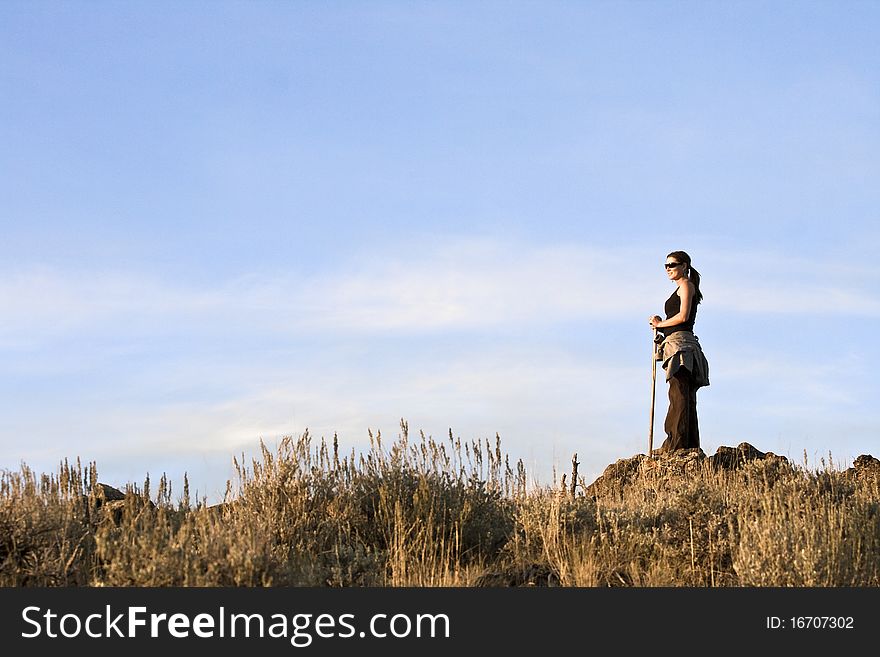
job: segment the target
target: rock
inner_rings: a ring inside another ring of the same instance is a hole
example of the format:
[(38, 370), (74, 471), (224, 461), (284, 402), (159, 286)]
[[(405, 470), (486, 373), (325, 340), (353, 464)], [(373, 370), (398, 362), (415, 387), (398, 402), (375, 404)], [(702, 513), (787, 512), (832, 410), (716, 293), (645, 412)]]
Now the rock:
[(763, 453), (749, 443), (741, 442), (736, 448), (721, 446), (718, 448), (713, 456), (709, 457), (709, 461), (713, 468), (720, 469), (736, 469), (741, 467), (750, 461), (767, 460), (780, 463), (788, 464), (788, 458), (769, 452)]
[(663, 474), (685, 474), (692, 473), (701, 468), (706, 456), (701, 448), (689, 448), (659, 453), (653, 458), (646, 460), (643, 465), (643, 470)]
[(125, 498), (125, 493), (109, 485), (100, 482), (95, 485), (95, 496), (98, 501), (98, 506), (105, 502), (123, 501)]
[(871, 455), (864, 454), (866, 455), (861, 455), (854, 460), (853, 467), (857, 472), (865, 472), (880, 469), (880, 460), (879, 460)]
[[(98, 513), (91, 518), (93, 523), (109, 521), (117, 525), (122, 522), (127, 503), (127, 494), (114, 487), (98, 482), (94, 489), (94, 508)], [(157, 507), (150, 499), (139, 500), (143, 507), (149, 507), (152, 511)]]
[(761, 461), (771, 464), (779, 471), (790, 467), (788, 459), (770, 452), (762, 452), (750, 444), (744, 442), (735, 447), (720, 446), (714, 455), (707, 457), (701, 448), (693, 448), (662, 452), (655, 450), (652, 458), (642, 454), (626, 459), (621, 459), (607, 467), (601, 476), (585, 488), (584, 494), (591, 497), (603, 497), (609, 495), (619, 495), (628, 485), (649, 473), (652, 477), (679, 476), (693, 474), (699, 471), (707, 463), (714, 469), (732, 470), (741, 468), (747, 463)]
[[(101, 507), (99, 521), (110, 521), (117, 526), (123, 521), (128, 501), (124, 500), (115, 500), (107, 503)], [(137, 502), (141, 504), (138, 508), (138, 515), (145, 509), (152, 511), (156, 511), (156, 506), (150, 499), (142, 500), (138, 499)]]
[(868, 454), (864, 454), (857, 457), (853, 463), (853, 467), (847, 469), (845, 473), (847, 476), (859, 482), (867, 483), (880, 484), (880, 460)]
[(114, 500), (103, 505), (101, 509), (102, 513), (100, 519), (103, 520), (110, 520), (114, 525), (118, 525), (121, 523), (124, 516), (125, 504), (126, 504), (124, 500)]
[(639, 476), (641, 464), (649, 458), (643, 453), (630, 458), (621, 459), (606, 467), (603, 473), (591, 484), (585, 488), (584, 495), (591, 497), (599, 497), (611, 494), (619, 494), (630, 483)]
[(666, 452), (655, 451), (654, 456), (648, 457), (642, 454), (626, 459), (621, 459), (607, 467), (601, 476), (584, 489), (585, 495), (593, 497), (602, 497), (608, 495), (619, 494), (631, 483), (647, 473), (657, 476), (692, 473), (699, 469), (706, 457), (701, 448), (693, 448)]
[(204, 507), (208, 513), (217, 517), (222, 517), (231, 511), (232, 507), (231, 503), (225, 502), (215, 504)]

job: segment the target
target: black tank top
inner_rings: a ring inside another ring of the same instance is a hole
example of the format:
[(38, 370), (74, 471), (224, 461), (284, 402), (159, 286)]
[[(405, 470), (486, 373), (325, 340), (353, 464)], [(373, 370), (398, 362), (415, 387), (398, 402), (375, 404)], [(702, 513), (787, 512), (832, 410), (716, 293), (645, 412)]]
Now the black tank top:
[[(664, 327), (660, 330), (667, 336), (678, 331), (693, 331), (697, 310), (697, 305), (696, 300), (692, 294), (691, 307), (688, 319), (683, 323), (669, 327)], [(672, 294), (665, 304), (666, 319), (669, 319), (679, 313), (681, 308), (681, 300), (677, 293), (677, 288)]]

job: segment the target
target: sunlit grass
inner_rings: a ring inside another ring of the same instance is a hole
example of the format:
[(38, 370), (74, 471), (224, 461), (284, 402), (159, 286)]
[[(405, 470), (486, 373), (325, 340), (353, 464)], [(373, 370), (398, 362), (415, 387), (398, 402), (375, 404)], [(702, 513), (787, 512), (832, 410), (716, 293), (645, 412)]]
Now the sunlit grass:
[(260, 457), (246, 464), (235, 461), (236, 477), (228, 485), (225, 503), (211, 507), (190, 498), (187, 485), (176, 500), (163, 477), (153, 493), (150, 480), (127, 489), (124, 500), (107, 501), (94, 464), (63, 463), (53, 475), (38, 475), (26, 468), (0, 474), (0, 584), (7, 586), (262, 586), (270, 585), (395, 586), (557, 585), (576, 586), (880, 586), (880, 494), (876, 478), (859, 478), (827, 464), (818, 469), (756, 460), (737, 470), (713, 469), (705, 458), (683, 471), (640, 466), (629, 484), (597, 497), (585, 495), (582, 484), (572, 497), (569, 487), (528, 485), (523, 463), (510, 464), (498, 440), (464, 443), (450, 435), (441, 441), (422, 435), (413, 441), (404, 422), (399, 437), (387, 448), (378, 434), (365, 454), (339, 454), (338, 446), (304, 436), (284, 439), (274, 452), (263, 447)]

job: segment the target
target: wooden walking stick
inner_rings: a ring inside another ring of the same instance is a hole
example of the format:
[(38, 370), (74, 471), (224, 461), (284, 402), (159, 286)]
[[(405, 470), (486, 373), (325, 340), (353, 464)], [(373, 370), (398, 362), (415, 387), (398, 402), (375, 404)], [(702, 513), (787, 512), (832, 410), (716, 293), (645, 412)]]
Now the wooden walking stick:
[(653, 448), (654, 411), (655, 409), (656, 382), (657, 343), (656, 341), (658, 332), (655, 327), (653, 331), (652, 348), (652, 386), (651, 395), (650, 420), (648, 450), (648, 457), (652, 456)]

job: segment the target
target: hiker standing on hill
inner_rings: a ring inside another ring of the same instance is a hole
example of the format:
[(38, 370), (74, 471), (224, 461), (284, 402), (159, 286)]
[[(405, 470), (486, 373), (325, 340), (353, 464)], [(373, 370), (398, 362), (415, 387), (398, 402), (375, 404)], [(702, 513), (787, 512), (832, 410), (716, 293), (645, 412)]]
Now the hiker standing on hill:
[(667, 256), (665, 266), (667, 277), (677, 285), (676, 289), (665, 303), (666, 320), (657, 315), (650, 318), (650, 325), (663, 334), (655, 359), (662, 360), (669, 386), (669, 406), (664, 426), (667, 437), (657, 452), (664, 453), (679, 449), (700, 447), (696, 406), (696, 392), (698, 388), (709, 385), (708, 364), (693, 330), (698, 305), (703, 298), (699, 289), (700, 275), (691, 265), (691, 257), (683, 251), (674, 251)]

